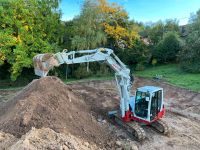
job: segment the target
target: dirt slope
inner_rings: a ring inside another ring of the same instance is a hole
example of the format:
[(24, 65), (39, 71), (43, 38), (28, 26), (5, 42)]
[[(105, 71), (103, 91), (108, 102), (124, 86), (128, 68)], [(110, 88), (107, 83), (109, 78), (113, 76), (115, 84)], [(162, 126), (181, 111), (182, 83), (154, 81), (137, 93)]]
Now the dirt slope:
[(61, 150), (78, 149), (82, 149), (86, 150), (93, 149), (97, 150), (98, 148), (94, 145), (88, 143), (68, 133), (69, 134), (65, 134), (57, 133), (51, 129), (47, 128), (43, 128), (39, 129), (32, 128), (29, 132), (22, 136), (23, 137), (8, 148), (11, 150), (20, 150), (24, 149), (33, 150), (47, 149), (56, 150)]
[(57, 132), (68, 132), (76, 136), (81, 137), (89, 141), (101, 144), (102, 143), (107, 142), (108, 136), (109, 132), (93, 118), (90, 108), (85, 102), (85, 101), (78, 96), (75, 95), (70, 87), (65, 85), (61, 80), (55, 77), (46, 77), (32, 82), (16, 95), (13, 99), (6, 103), (0, 111), (0, 130), (14, 135), (20, 137), (29, 131), (33, 127), (39, 128), (46, 127), (50, 128)]
[(97, 150), (99, 149), (96, 145), (90, 144), (82, 139), (78, 138), (74, 136), (69, 133), (61, 134), (63, 133), (58, 133), (49, 128), (43, 128), (39, 129), (33, 128), (31, 130), (24, 135), (19, 139), (18, 139), (11, 135), (0, 132), (0, 149), (11, 150), (42, 150), (46, 149), (51, 150), (68, 150), (73, 149), (77, 150), (81, 149), (88, 150), (92, 149)]

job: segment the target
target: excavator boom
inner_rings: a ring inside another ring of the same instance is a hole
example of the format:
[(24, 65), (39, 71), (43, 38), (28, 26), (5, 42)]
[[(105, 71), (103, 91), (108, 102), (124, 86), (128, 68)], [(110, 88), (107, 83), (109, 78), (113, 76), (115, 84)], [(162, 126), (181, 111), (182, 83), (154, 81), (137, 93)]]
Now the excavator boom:
[(130, 71), (126, 66), (113, 52), (113, 50), (105, 48), (98, 48), (100, 49), (88, 50), (84, 50), (66, 52), (68, 51), (64, 50), (63, 52), (59, 52), (55, 54), (48, 54), (50, 53), (44, 54), (40, 54), (36, 55), (33, 59), (34, 65), (35, 74), (39, 76), (43, 77), (47, 76), (49, 70), (53, 68), (62, 64), (72, 64), (90, 62), (96, 62), (103, 61), (107, 63), (115, 72), (115, 77), (117, 82), (117, 86), (120, 94), (121, 102), (120, 100), (121, 116), (124, 117), (126, 112), (126, 111), (130, 110), (129, 109), (130, 89), (132, 85), (130, 75)]

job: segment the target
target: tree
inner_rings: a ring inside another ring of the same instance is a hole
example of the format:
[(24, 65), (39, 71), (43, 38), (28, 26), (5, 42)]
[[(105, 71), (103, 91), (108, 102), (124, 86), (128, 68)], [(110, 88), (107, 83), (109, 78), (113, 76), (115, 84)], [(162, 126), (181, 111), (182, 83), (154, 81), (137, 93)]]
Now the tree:
[(164, 32), (164, 24), (160, 21), (158, 22), (150, 29), (148, 35), (149, 33), (149, 37), (150, 39), (152, 44), (155, 45), (162, 39)]
[(97, 12), (97, 10), (96, 3), (95, 3), (90, 0), (86, 0), (83, 5), (81, 12), (81, 14), (73, 20), (73, 27), (74, 35), (72, 39), (72, 48), (75, 49), (92, 49), (102, 45), (105, 44), (106, 40), (106, 37), (100, 24), (99, 15)]
[(142, 40), (138, 39), (139, 40), (134, 41), (134, 44), (135, 46), (131, 48), (123, 49), (125, 50), (120, 50), (117, 52), (121, 60), (131, 68), (135, 68), (137, 70), (142, 70), (144, 69), (144, 65), (148, 63), (150, 57), (150, 53), (149, 50), (148, 45), (145, 44)]
[(24, 68), (32, 68), (32, 60), (33, 56), (39, 53), (52, 52), (56, 49), (61, 37), (60, 30), (60, 11), (58, 10), (59, 0), (45, 0), (41, 1), (37, 0), (7, 0), (4, 5), (0, 6), (0, 47), (1, 45), (0, 52), (0, 64), (10, 64), (11, 77), (14, 81), (18, 77)]
[(151, 44), (155, 46), (156, 45), (162, 40), (165, 33), (170, 32), (175, 32), (179, 33), (179, 29), (178, 22), (177, 20), (167, 19), (169, 20), (163, 21), (165, 22), (159, 21), (154, 24), (150, 26), (147, 26), (143, 33), (143, 34), (147, 35), (151, 42)]
[(165, 33), (168, 32), (175, 32), (179, 33), (180, 31), (178, 21), (175, 19), (176, 20), (168, 19), (165, 21), (164, 31)]
[[(73, 22), (73, 26), (74, 36), (72, 37), (71, 44), (72, 49), (79, 49), (77, 50), (83, 49), (81, 50), (88, 49), (93, 49), (100, 46), (104, 45), (106, 42), (106, 37), (105, 32), (104, 34), (100, 21), (102, 21), (98, 19), (100, 14), (96, 11), (98, 10), (96, 5), (97, 4), (90, 0), (85, 0), (81, 11), (81, 14), (74, 19)], [(89, 63), (87, 63), (87, 72), (89, 72)], [(82, 71), (78, 71), (76, 72), (80, 72)]]
[(107, 0), (98, 0), (98, 6), (100, 15), (101, 13), (101, 18), (102, 24), (104, 28), (105, 33), (107, 34), (109, 43), (111, 43), (110, 47), (112, 48), (116, 47), (119, 48), (132, 47), (134, 42), (132, 41), (139, 38), (138, 32), (138, 28), (139, 29), (137, 25), (133, 23), (131, 24), (128, 19), (128, 14), (122, 7), (115, 3), (108, 3)]
[(177, 33), (175, 32), (168, 32), (166, 33), (165, 33), (163, 38), (158, 44), (155, 48), (153, 52), (153, 58), (155, 58), (159, 61), (158, 62), (162, 63), (169, 62), (175, 62), (177, 57), (178, 52), (182, 49), (182, 42)]
[(190, 23), (190, 24), (188, 27), (188, 33), (189, 33), (186, 39), (186, 43), (183, 49), (180, 53), (179, 57), (181, 66), (182, 69), (188, 72), (196, 73), (200, 73), (200, 38), (200, 10), (196, 13), (195, 18), (193, 15)]

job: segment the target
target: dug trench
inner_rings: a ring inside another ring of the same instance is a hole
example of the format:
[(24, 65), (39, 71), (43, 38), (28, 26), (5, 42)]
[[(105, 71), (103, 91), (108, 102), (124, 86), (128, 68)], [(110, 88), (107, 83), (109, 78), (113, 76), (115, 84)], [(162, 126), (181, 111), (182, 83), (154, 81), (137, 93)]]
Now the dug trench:
[[(28, 136), (29, 146), (35, 142), (38, 146), (38, 141), (42, 140), (38, 136), (44, 134), (43, 132), (48, 131), (51, 138), (47, 140), (51, 143), (53, 135), (61, 137), (56, 134), (63, 134), (62, 138), (57, 138), (61, 140), (54, 140), (54, 144), (60, 145), (62, 147), (68, 134), (68, 137), (79, 138), (75, 141), (81, 141), (88, 142), (84, 148), (93, 149), (115, 149), (120, 147), (130, 149), (200, 149), (200, 123), (199, 119), (200, 109), (200, 95), (199, 93), (176, 87), (165, 83), (137, 77), (132, 90), (132, 94), (135, 91), (136, 87), (147, 85), (153, 85), (163, 87), (165, 94), (165, 101), (167, 112), (165, 119), (172, 128), (172, 133), (170, 137), (167, 137), (157, 133), (153, 130), (151, 128), (145, 127), (147, 138), (142, 144), (135, 141), (123, 130), (108, 121), (107, 111), (119, 109), (119, 98), (117, 89), (114, 81), (98, 81), (82, 82), (70, 84), (65, 84), (59, 79), (55, 77), (45, 77), (45, 78), (34, 80), (22, 90), (14, 94), (15, 96), (5, 102), (1, 102), (0, 109), (0, 129), (2, 133), (0, 136), (0, 147), (6, 149), (12, 148), (16, 143), (19, 145), (20, 141), (27, 141)], [(30, 142), (33, 137), (29, 137), (36, 132), (37, 134), (38, 139), (33, 142)], [(47, 148), (44, 143), (44, 138), (41, 143), (43, 149)], [(72, 147), (75, 149), (82, 149), (79, 142), (78, 146)], [(61, 147), (51, 147), (49, 149), (58, 149)], [(41, 147), (33, 147), (33, 149), (40, 149)], [(33, 127), (37, 128), (40, 130), (33, 129)], [(66, 144), (69, 150), (70, 149), (68, 144)]]

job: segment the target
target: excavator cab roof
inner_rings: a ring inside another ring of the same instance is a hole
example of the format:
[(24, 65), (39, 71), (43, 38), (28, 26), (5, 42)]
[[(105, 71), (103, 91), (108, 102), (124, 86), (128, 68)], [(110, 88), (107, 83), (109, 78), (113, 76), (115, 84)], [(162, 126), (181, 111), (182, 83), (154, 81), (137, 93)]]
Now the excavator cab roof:
[(146, 92), (150, 92), (151, 93), (161, 90), (163, 90), (163, 88), (152, 86), (144, 86), (136, 89), (138, 90), (136, 91)]

